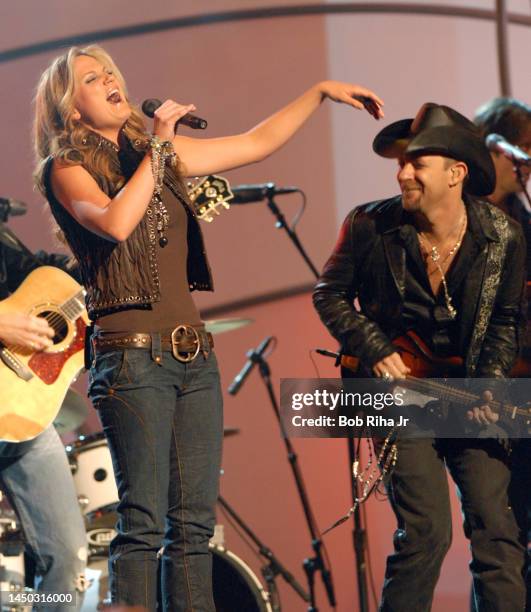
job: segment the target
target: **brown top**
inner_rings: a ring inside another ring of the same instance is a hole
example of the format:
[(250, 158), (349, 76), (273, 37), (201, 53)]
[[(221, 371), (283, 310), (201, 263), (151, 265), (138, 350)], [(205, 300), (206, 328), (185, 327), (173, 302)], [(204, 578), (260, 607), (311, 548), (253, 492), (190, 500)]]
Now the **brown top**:
[(157, 256), (159, 271), (161, 300), (152, 304), (138, 305), (100, 317), (95, 323), (101, 331), (123, 332), (149, 332), (170, 330), (183, 323), (197, 325), (201, 323), (200, 316), (191, 296), (187, 275), (188, 241), (187, 243), (188, 217), (183, 205), (165, 184), (162, 193), (163, 201), (169, 213), (169, 224), (165, 232), (168, 242), (164, 248), (160, 247), (157, 240)]

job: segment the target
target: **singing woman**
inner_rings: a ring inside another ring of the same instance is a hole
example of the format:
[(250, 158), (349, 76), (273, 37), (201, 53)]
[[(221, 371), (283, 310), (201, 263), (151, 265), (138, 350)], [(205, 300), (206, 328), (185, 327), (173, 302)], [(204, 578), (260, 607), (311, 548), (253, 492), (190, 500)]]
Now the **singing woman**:
[(159, 556), (160, 560), (162, 610), (169, 612), (213, 612), (209, 542), (214, 526), (222, 441), (222, 398), (211, 336), (206, 332), (192, 297), (192, 291), (214, 289), (199, 223), (186, 194), (183, 178), (224, 171), (264, 159), (286, 143), (326, 98), (358, 108), (364, 107), (356, 97), (364, 97), (366, 107), (376, 119), (382, 116), (382, 100), (364, 87), (331, 81), (321, 82), (247, 132), (222, 138), (198, 139), (175, 134), (175, 125), (185, 114), (195, 111), (195, 106), (167, 100), (157, 109), (149, 132), (138, 109), (130, 101), (123, 77), (111, 57), (101, 47), (73, 48), (55, 60), (41, 77), (36, 94), (35, 144), (37, 158), (36, 181), (81, 268), (89, 315), (95, 324), (88, 394), (97, 410), (111, 451), (119, 495), (117, 534), (109, 548), (112, 602), (141, 605), (156, 611)]

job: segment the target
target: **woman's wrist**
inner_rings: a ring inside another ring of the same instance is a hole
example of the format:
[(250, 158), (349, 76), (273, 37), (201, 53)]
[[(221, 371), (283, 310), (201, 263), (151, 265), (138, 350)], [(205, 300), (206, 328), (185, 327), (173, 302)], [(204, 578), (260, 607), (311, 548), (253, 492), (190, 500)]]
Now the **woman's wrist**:
[(327, 98), (328, 94), (327, 85), (328, 81), (320, 81), (314, 86), (317, 91), (318, 95), (320, 96), (320, 100), (321, 102), (325, 100)]

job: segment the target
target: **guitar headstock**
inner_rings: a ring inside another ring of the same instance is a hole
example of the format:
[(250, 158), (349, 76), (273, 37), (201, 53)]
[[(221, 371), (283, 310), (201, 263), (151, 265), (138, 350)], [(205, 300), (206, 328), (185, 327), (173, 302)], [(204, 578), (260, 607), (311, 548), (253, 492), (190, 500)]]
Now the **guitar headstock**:
[(189, 184), (188, 195), (198, 217), (207, 222), (212, 222), (215, 216), (220, 214), (220, 209), (229, 209), (231, 205), (227, 202), (234, 197), (228, 181), (223, 177), (216, 175), (209, 175), (194, 185)]

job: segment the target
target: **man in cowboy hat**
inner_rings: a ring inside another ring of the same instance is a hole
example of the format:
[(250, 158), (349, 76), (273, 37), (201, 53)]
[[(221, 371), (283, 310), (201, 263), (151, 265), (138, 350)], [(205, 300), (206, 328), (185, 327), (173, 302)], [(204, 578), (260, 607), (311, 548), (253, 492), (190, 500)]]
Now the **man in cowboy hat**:
[[(342, 353), (358, 357), (365, 368), (384, 379), (404, 378), (409, 372), (392, 340), (414, 330), (436, 357), (461, 356), (463, 377), (502, 378), (508, 374), (519, 348), (523, 309), (525, 244), (520, 227), (497, 208), (477, 198), (493, 192), (496, 178), (491, 158), (473, 123), (450, 107), (426, 103), (414, 118), (395, 122), (379, 132), (372, 145), (376, 154), (398, 160), (400, 196), (359, 206), (346, 217), (335, 250), (325, 266), (314, 293), (314, 306), (331, 333), (341, 344)], [(493, 439), (446, 439), (434, 437), (398, 439), (398, 459), (387, 483), (398, 526), (394, 539), (394, 553), (388, 557), (381, 611), (406, 612), (429, 611), (442, 562), (451, 542), (451, 517), (445, 464), (459, 487), (465, 521), (465, 532), (471, 543), (475, 598), (477, 610), (524, 610), (524, 584), (522, 576), (525, 554), (508, 495), (510, 475), (505, 448)], [(468, 412), (468, 418), (486, 424), (498, 418), (487, 405)], [(352, 305), (357, 297), (359, 310)]]

